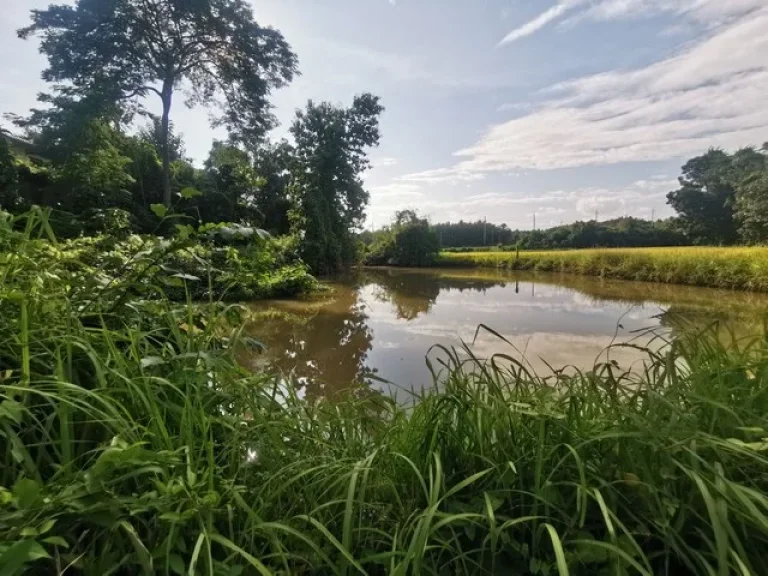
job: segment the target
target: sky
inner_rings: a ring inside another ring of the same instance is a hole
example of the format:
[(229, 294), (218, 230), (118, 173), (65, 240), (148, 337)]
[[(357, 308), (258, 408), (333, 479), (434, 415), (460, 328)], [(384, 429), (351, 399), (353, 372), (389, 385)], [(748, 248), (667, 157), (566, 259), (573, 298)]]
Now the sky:
[[(386, 109), (381, 119), (382, 144), (370, 153), (374, 166), (364, 177), (371, 196), (368, 225), (380, 226), (390, 221), (395, 210), (413, 207), (434, 222), (483, 219), (516, 228), (542, 227), (597, 217), (601, 220), (627, 215), (646, 218), (673, 215), (665, 201), (686, 159), (714, 147), (731, 149), (768, 142), (768, 0), (253, 0), (258, 23), (279, 28), (299, 56), (301, 76), (271, 98), (281, 125), (272, 136), (285, 137), (295, 110), (311, 99), (349, 105), (356, 93), (371, 92), (380, 96)], [(0, 112), (26, 113), (44, 86), (39, 76), (45, 64), (34, 40), (20, 41), (13, 31), (27, 22), (29, 9), (47, 6), (48, 0), (5, 0), (0, 19)], [(207, 111), (179, 106), (172, 112), (175, 125), (184, 135), (188, 154), (198, 163), (206, 157), (213, 138), (225, 135), (209, 128)]]

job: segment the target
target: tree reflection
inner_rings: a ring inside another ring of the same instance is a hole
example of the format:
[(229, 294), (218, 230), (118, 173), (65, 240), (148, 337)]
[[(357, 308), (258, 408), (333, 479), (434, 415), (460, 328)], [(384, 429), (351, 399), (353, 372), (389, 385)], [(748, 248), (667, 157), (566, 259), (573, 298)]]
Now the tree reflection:
[(439, 293), (455, 290), (460, 292), (469, 291), (484, 292), (490, 288), (498, 286), (505, 287), (507, 282), (503, 278), (498, 279), (483, 277), (457, 277), (417, 271), (387, 270), (367, 270), (360, 276), (360, 282), (364, 285), (373, 285), (376, 289), (374, 296), (377, 300), (389, 303), (394, 307), (397, 318), (409, 321), (414, 320), (423, 314), (428, 314), (437, 300)]
[(248, 327), (248, 334), (266, 345), (266, 353), (248, 358), (251, 367), (268, 364), (287, 376), (291, 376), (304, 386), (309, 396), (327, 395), (348, 390), (356, 384), (363, 383), (368, 370), (365, 364), (368, 354), (372, 347), (373, 335), (368, 325), (365, 310), (356, 290), (341, 286), (333, 295), (323, 302), (278, 302), (261, 309), (259, 305), (254, 305), (254, 317)]

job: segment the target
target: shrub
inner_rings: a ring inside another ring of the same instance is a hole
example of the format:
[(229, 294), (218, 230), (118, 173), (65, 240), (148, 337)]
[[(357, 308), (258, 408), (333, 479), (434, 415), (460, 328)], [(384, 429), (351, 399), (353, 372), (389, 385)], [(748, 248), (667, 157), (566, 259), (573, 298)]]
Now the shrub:
[(384, 234), (372, 248), (365, 260), (366, 265), (377, 266), (385, 265), (396, 266), (411, 266), (415, 267), (432, 265), (436, 262), (439, 252), (439, 240), (426, 219), (420, 219), (414, 211), (406, 210), (396, 214), (395, 221), (388, 233)]

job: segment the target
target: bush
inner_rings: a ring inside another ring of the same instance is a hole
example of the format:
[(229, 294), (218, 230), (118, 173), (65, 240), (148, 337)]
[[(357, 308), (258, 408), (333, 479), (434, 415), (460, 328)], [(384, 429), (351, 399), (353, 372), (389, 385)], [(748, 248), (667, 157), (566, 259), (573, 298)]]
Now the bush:
[(427, 220), (418, 218), (415, 212), (411, 211), (397, 212), (395, 221), (390, 230), (378, 239), (365, 259), (365, 264), (372, 266), (407, 266), (411, 267), (430, 266), (435, 263), (439, 254), (439, 239)]

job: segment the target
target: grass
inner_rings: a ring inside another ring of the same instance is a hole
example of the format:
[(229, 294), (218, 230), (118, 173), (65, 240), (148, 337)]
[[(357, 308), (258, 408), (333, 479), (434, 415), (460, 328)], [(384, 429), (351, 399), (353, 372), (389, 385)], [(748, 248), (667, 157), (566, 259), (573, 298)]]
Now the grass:
[(128, 282), (98, 293), (73, 289), (69, 267), (30, 258), (45, 223), (32, 222), (25, 233), (0, 228), (0, 467), (0, 571), (4, 574), (401, 574), (763, 574), (768, 569), (768, 344), (760, 339), (725, 349), (703, 334), (648, 353), (646, 372), (628, 373), (609, 363), (584, 373), (535, 376), (509, 357), (476, 358), (467, 350), (433, 349), (428, 356), (437, 386), (407, 407), (375, 394), (353, 394), (337, 403), (301, 400), (283, 378), (243, 371), (234, 360), (238, 345), (242, 345), (240, 307), (214, 302), (181, 305), (132, 296)]
[(438, 266), (484, 267), (514, 270), (532, 270), (558, 272), (640, 281), (690, 285), (742, 290), (768, 291), (768, 248), (758, 247), (739, 247), (727, 248), (705, 247), (672, 247), (666, 248), (598, 249), (553, 251), (441, 253)]

